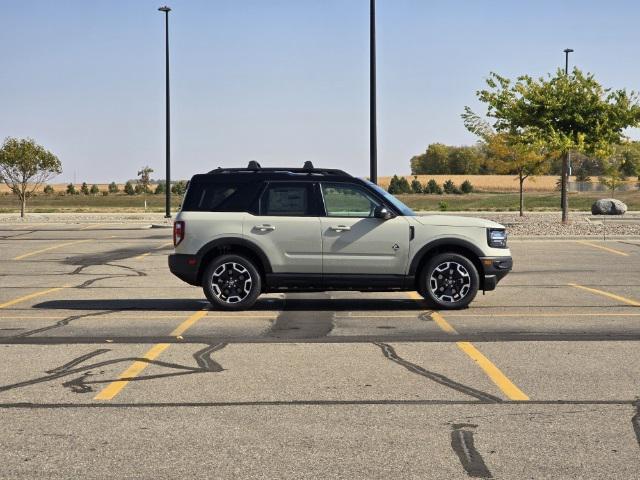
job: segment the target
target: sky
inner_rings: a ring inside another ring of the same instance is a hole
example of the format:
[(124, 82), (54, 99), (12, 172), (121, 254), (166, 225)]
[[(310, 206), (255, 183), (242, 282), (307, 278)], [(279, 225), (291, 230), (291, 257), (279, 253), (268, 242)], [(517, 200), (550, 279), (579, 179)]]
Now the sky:
[[(369, 0), (172, 0), (170, 18), (172, 179), (184, 179), (217, 167), (244, 167), (252, 158), (265, 166), (301, 166), (306, 159), (326, 168), (342, 168), (361, 177), (369, 172)], [(465, 104), (482, 113), (475, 94), (491, 71), (511, 77), (523, 74), (542, 76), (564, 65), (564, 48), (573, 48), (569, 63), (591, 73), (607, 87), (640, 90), (639, 35), (640, 1), (377, 0), (379, 175), (409, 173), (409, 159), (432, 143), (473, 144), (476, 138), (464, 129), (460, 116)], [(8, 136), (33, 138), (61, 158), (64, 172), (54, 182), (108, 182), (132, 179), (143, 165), (152, 167), (156, 178), (164, 177), (164, 14), (157, 11), (160, 1), (140, 0), (0, 0), (0, 140)]]

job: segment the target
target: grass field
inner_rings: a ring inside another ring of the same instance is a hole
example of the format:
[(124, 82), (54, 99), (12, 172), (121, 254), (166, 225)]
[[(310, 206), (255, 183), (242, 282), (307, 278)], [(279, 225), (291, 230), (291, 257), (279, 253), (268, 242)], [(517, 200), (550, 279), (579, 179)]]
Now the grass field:
[[(440, 201), (447, 204), (446, 211), (519, 211), (519, 195), (515, 193), (474, 193), (466, 195), (398, 195), (399, 199), (415, 210), (441, 210)], [(533, 192), (525, 195), (525, 211), (559, 211), (560, 197), (559, 192), (547, 193)], [(597, 199), (610, 197), (605, 192), (576, 192), (569, 194), (569, 206), (571, 211), (590, 211), (592, 203)], [(615, 197), (627, 204), (629, 210), (640, 210), (640, 191), (633, 192), (617, 192)]]
[[(135, 195), (131, 196), (123, 194), (105, 196), (99, 195), (95, 196), (89, 195), (48, 195), (40, 194), (27, 200), (27, 212), (39, 213), (76, 212), (144, 212), (144, 204), (145, 198), (141, 195)], [(8, 194), (0, 194), (0, 213), (11, 213), (20, 211), (20, 206), (16, 196)], [(164, 212), (165, 206), (165, 195), (147, 195), (147, 212)], [(172, 200), (172, 206), (174, 210), (180, 206), (181, 197), (173, 195)]]
[[(64, 195), (38, 195), (30, 199), (27, 204), (27, 212), (39, 213), (74, 212), (144, 212), (144, 197), (119, 194), (106, 196)], [(474, 193), (466, 195), (398, 195), (400, 199), (414, 210), (441, 210), (441, 202), (446, 203), (446, 211), (518, 211), (518, 193)], [(559, 193), (532, 192), (525, 195), (525, 211), (557, 211), (559, 207)], [(599, 198), (607, 198), (608, 194), (601, 192), (579, 192), (569, 194), (570, 209), (574, 211), (589, 211), (592, 203)], [(626, 203), (630, 210), (640, 211), (640, 190), (630, 192), (617, 192), (615, 197)], [(7, 194), (0, 194), (0, 213), (12, 213), (19, 212), (19, 204), (15, 196)], [(147, 195), (147, 212), (164, 212), (164, 195)], [(175, 210), (180, 206), (181, 198), (173, 195), (171, 207)]]

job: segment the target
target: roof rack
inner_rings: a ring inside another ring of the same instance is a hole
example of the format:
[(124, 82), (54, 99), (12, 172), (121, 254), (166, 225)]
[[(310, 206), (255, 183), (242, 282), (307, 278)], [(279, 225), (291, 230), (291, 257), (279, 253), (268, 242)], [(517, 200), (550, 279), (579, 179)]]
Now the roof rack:
[(305, 161), (303, 168), (270, 167), (266, 168), (261, 167), (258, 162), (251, 160), (246, 168), (225, 168), (219, 167), (216, 169), (209, 171), (208, 174), (220, 174), (242, 172), (251, 172), (256, 173), (260, 172), (269, 173), (281, 173), (304, 174), (327, 175), (352, 176), (342, 170), (338, 169), (315, 168), (311, 161)]

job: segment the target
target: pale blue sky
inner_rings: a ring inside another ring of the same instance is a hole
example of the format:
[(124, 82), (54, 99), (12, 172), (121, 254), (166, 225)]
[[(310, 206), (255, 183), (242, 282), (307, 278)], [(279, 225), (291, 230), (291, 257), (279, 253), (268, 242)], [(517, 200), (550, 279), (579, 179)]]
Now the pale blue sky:
[[(266, 166), (296, 166), (308, 159), (321, 166), (345, 168), (358, 175), (368, 174), (368, 0), (173, 0), (170, 4), (172, 73), (172, 177), (183, 178), (220, 166), (244, 166), (249, 159), (256, 159)], [(640, 3), (631, 1), (484, 1), (378, 0), (379, 174), (408, 173), (410, 156), (422, 152), (430, 142), (469, 144), (475, 142), (459, 118), (465, 104), (479, 109), (474, 93), (492, 70), (508, 76), (523, 74), (542, 75), (564, 65), (564, 47), (574, 48), (570, 63), (592, 73), (607, 86), (640, 90), (640, 64), (638, 60)], [(164, 85), (163, 14), (157, 11), (160, 1), (0, 0), (0, 136), (31, 136), (61, 157), (65, 173), (57, 179), (99, 182), (132, 178), (139, 167), (149, 164), (157, 177), (164, 176)]]

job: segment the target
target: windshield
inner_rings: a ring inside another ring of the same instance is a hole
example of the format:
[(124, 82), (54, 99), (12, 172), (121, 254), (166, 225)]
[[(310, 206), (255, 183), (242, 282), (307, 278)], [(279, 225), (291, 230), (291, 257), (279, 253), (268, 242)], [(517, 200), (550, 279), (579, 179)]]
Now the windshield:
[(394, 196), (383, 189), (377, 185), (367, 180), (364, 180), (366, 184), (380, 194), (390, 203), (395, 207), (405, 216), (415, 216), (415, 213), (408, 207)]

